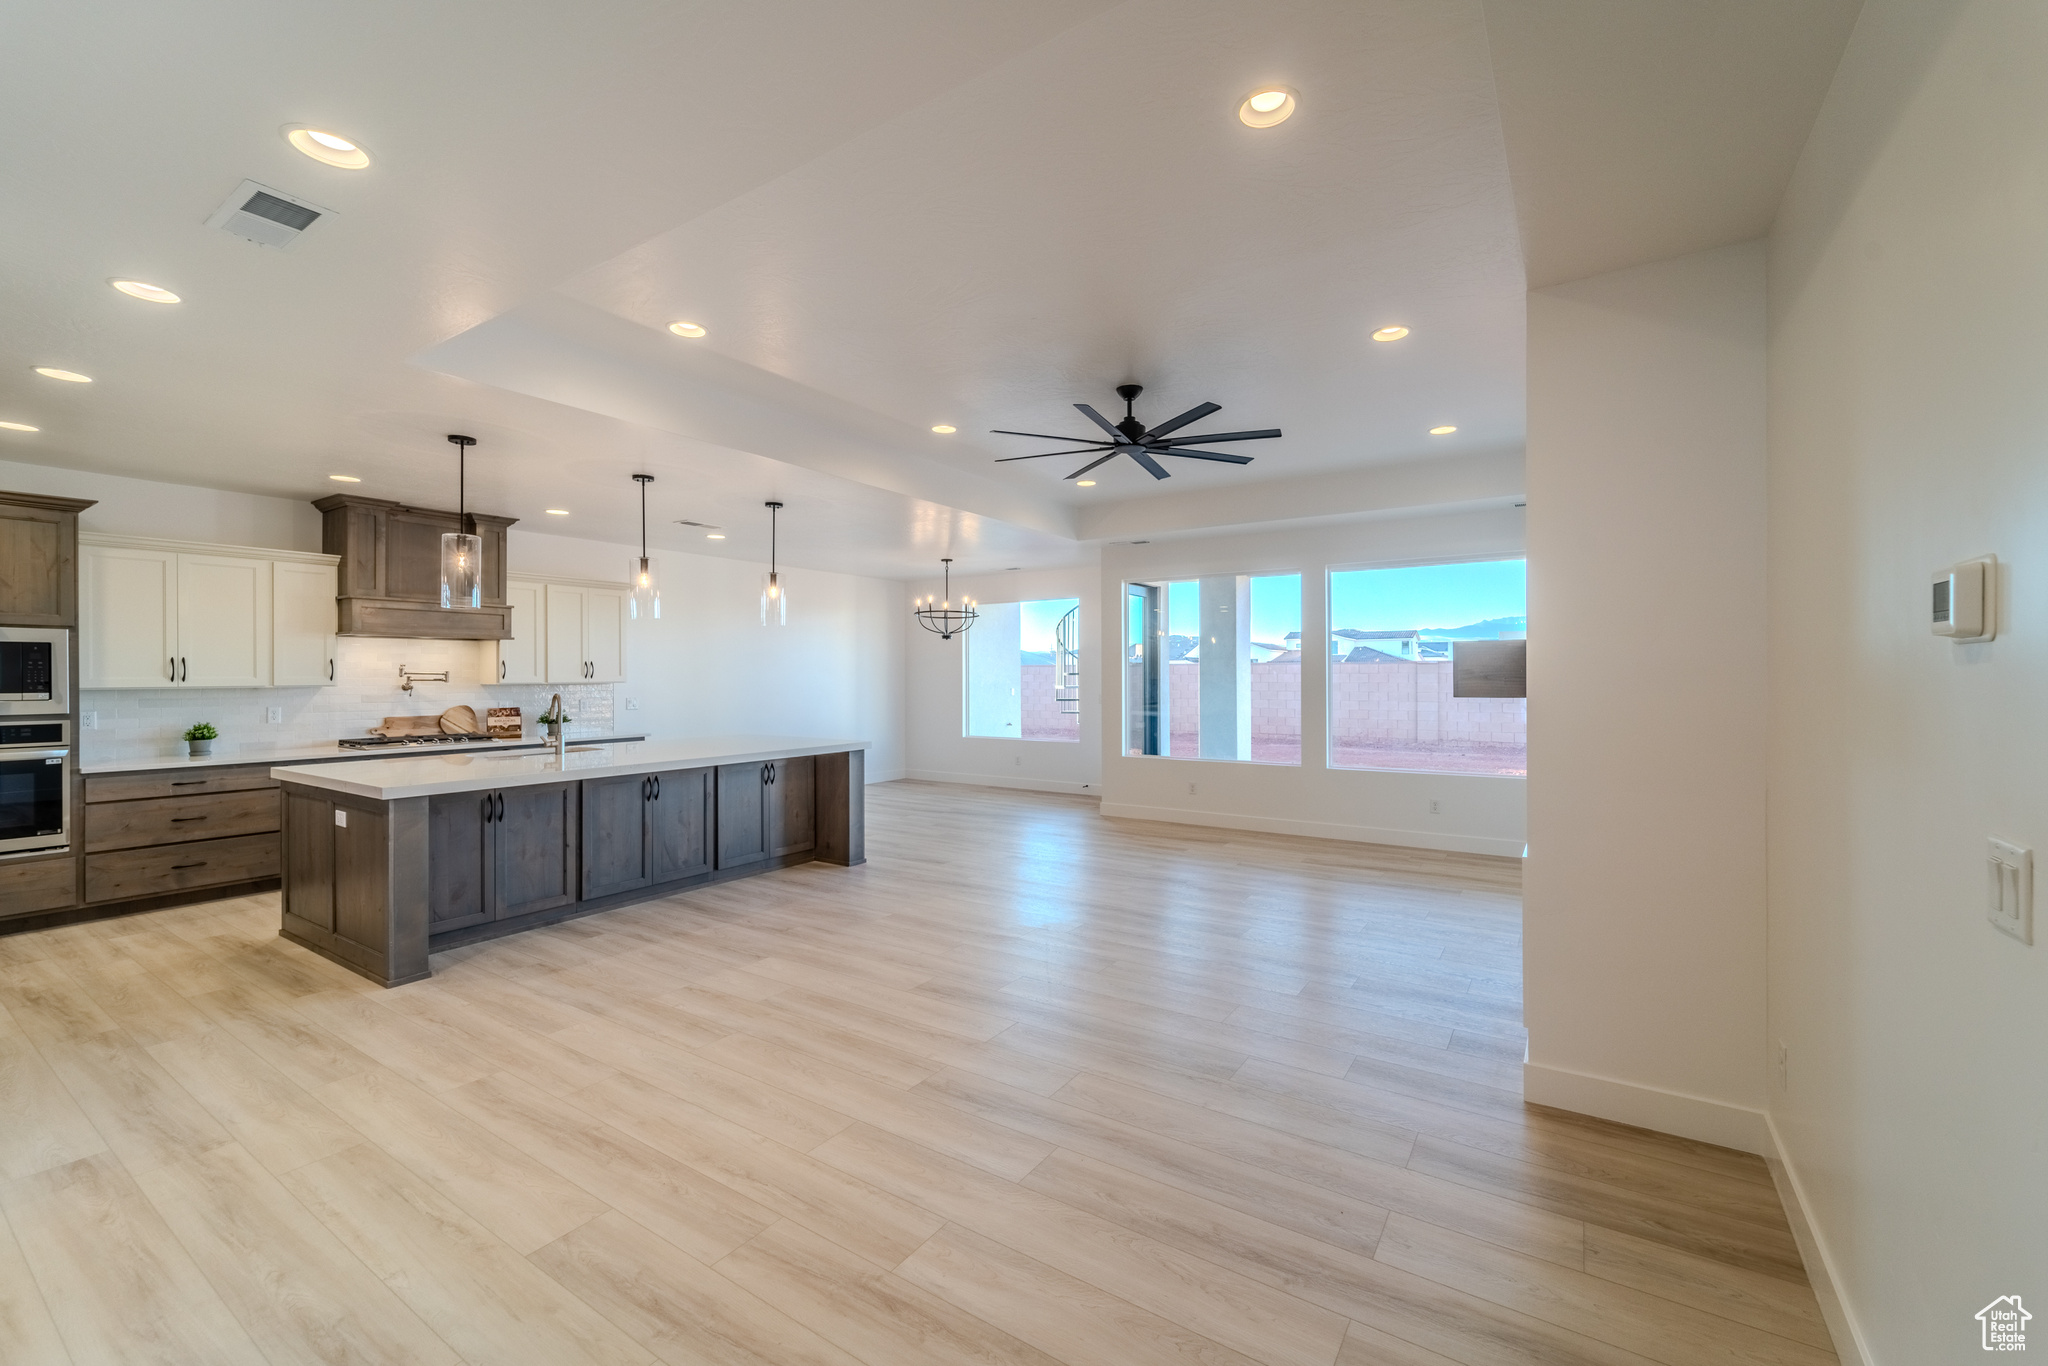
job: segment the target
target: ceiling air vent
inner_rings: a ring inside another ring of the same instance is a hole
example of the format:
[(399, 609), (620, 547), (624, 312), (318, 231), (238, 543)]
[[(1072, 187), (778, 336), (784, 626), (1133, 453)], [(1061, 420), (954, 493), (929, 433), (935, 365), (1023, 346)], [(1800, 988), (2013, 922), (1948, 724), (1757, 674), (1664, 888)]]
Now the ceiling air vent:
[(277, 248), (287, 247), (315, 222), (331, 215), (333, 211), (246, 179), (207, 221), (207, 225), (263, 246)]

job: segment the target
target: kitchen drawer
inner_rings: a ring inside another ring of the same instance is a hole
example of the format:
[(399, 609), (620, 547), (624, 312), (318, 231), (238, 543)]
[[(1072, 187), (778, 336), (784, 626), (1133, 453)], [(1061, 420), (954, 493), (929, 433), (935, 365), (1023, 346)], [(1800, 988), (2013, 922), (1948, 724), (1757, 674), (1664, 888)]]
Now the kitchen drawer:
[(85, 808), (85, 848), (88, 853), (273, 831), (280, 829), (280, 792), (275, 788), (117, 802), (102, 802)]
[(259, 764), (205, 769), (181, 769), (123, 774), (89, 775), (84, 778), (86, 803), (151, 799), (261, 789), (274, 789), (279, 785), (269, 775), (270, 765)]
[(0, 863), (0, 918), (70, 907), (76, 903), (76, 860), (69, 855), (54, 859)]
[(87, 855), (85, 859), (85, 889), (88, 902), (104, 902), (177, 891), (192, 888), (279, 876), (281, 837), (273, 833)]

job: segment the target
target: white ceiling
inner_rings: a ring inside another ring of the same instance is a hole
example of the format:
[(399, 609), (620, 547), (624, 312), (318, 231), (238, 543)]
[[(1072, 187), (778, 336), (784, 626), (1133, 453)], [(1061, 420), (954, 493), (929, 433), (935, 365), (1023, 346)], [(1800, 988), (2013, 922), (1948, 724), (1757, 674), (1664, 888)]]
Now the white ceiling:
[[(1103, 536), (1512, 496), (1502, 461), (1522, 439), (1523, 250), (1546, 271), (1570, 227), (1546, 186), (1569, 182), (1624, 225), (1573, 258), (1604, 270), (1660, 243), (1757, 229), (1755, 203), (1774, 199), (1845, 31), (1846, 0), (1738, 0), (1758, 36), (1726, 23), (1697, 47), (1764, 107), (1732, 137), (1706, 116), (1726, 94), (1709, 72), (1682, 88), (1688, 117), (1663, 120), (1686, 174), (1665, 175), (1630, 219), (1597, 196), (1555, 135), (1587, 112), (1530, 96), (1546, 70), (1579, 79), (1631, 50), (1585, 30), (1593, 0), (1268, 0), (863, 0), (359, 3), (342, 9), (217, 0), (87, 6), (16, 0), (4, 25), (0, 175), (0, 417), (44, 429), (0, 435), (0, 457), (305, 499), (343, 488), (442, 506), (452, 500), (449, 430), (477, 434), (472, 503), (541, 530), (625, 542), (638, 532), (632, 470), (651, 470), (654, 541), (694, 551), (759, 556), (763, 498), (784, 500), (790, 563), (901, 577), (955, 552), (967, 570), (1071, 562)], [(1077, 399), (1110, 412), (1123, 379), (1147, 384), (1138, 415), (1155, 421), (1206, 399), (1224, 408), (1195, 431), (1282, 426), (1284, 440), (1239, 444), (1246, 470), (1181, 460), (1163, 485), (1119, 459), (1086, 491), (1061, 481), (1082, 458), (993, 463), (1050, 446), (984, 433), (990, 426), (1085, 435)], [(336, 210), (288, 251), (266, 251), (202, 226), (207, 215), (246, 177)], [(303, 122), (355, 136), (377, 157), (365, 173), (328, 169), (290, 151), (279, 130)], [(1252, 131), (1233, 118), (1244, 92), (1277, 79), (1301, 91), (1300, 113), (1277, 129)], [(186, 296), (172, 308), (132, 301), (105, 286), (113, 276), (153, 280)], [(1620, 79), (1603, 88), (1602, 121), (1668, 97)], [(1702, 224), (1700, 183), (1743, 190), (1745, 209)], [(92, 373), (89, 387), (36, 378), (35, 364)], [(728, 524), (727, 542), (672, 524), (681, 516)], [(694, 343), (660, 330), (679, 316), (712, 329)], [(1366, 339), (1385, 321), (1415, 329), (1393, 346)], [(1654, 48), (1680, 29), (1623, 29)], [(1712, 167), (1684, 160), (1719, 136)], [(1563, 42), (1539, 15), (1579, 25)]]

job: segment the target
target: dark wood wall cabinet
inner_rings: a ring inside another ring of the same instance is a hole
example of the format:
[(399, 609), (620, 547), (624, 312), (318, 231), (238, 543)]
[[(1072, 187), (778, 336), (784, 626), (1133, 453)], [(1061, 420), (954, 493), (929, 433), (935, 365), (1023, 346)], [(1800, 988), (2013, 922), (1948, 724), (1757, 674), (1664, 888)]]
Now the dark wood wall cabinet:
[(0, 625), (71, 628), (77, 625), (77, 513), (94, 505), (94, 501), (0, 492)]
[(339, 634), (390, 638), (511, 640), (511, 615), (506, 599), (506, 529), (518, 519), (469, 514), (483, 544), (482, 607), (441, 608), (440, 604), (440, 536), (459, 529), (457, 512), (421, 509), (389, 501), (343, 494), (314, 501), (323, 518), (323, 553), (339, 556)]
[(388, 986), (426, 977), (428, 952), (814, 859), (846, 865), (864, 862), (863, 811), (864, 754), (857, 750), (756, 762), (603, 774), (577, 780), (378, 800), (284, 779), (283, 935)]

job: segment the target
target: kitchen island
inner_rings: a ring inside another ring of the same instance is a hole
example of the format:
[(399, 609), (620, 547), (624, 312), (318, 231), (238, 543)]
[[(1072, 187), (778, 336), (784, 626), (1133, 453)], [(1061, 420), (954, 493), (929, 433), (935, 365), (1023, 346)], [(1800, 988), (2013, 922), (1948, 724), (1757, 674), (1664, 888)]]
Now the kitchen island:
[(388, 987), (426, 978), (429, 953), (687, 889), (815, 860), (847, 866), (864, 863), (864, 742), (776, 736), (737, 736), (687, 741), (571, 745), (566, 753), (460, 753), (273, 768), (283, 795), (283, 936)]

